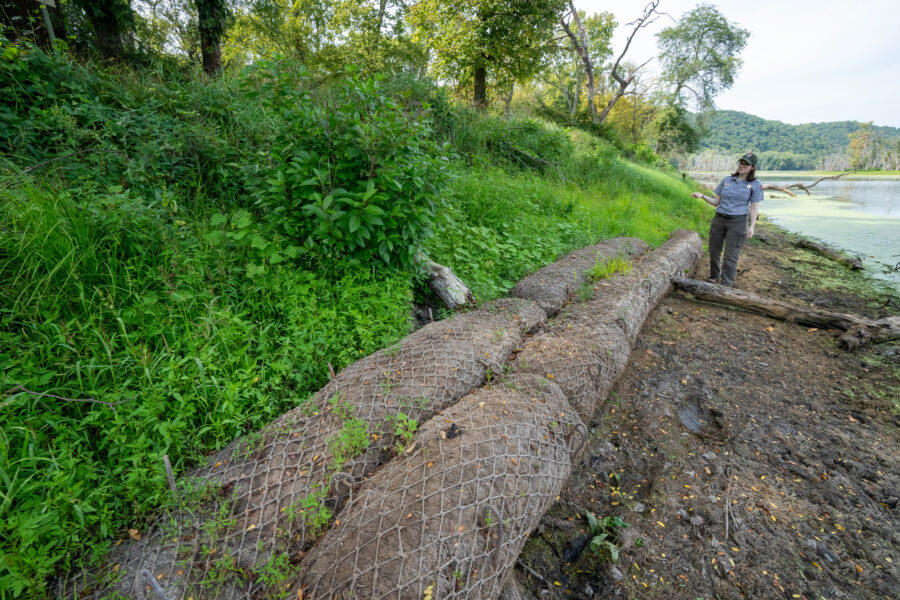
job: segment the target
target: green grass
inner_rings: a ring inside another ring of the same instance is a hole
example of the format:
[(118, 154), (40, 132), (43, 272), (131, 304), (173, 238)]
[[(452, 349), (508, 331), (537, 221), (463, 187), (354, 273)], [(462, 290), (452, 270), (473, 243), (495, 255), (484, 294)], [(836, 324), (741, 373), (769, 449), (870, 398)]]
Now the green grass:
[[(113, 72), (34, 54), (22, 62), (0, 62), (0, 74), (15, 84), (0, 90), (0, 107), (10, 116), (0, 134), (11, 148), (0, 156), (0, 573), (0, 597), (48, 598), (48, 577), (91, 563), (130, 527), (141, 527), (148, 515), (170, 501), (161, 457), (167, 453), (179, 474), (241, 434), (253, 431), (306, 399), (328, 380), (328, 362), (338, 369), (405, 336), (409, 330), (415, 274), (313, 253), (268, 266), (264, 276), (247, 277), (248, 247), (209, 244), (211, 215), (236, 208), (257, 211), (253, 191), (265, 188), (264, 158), (283, 121), (227, 76), (214, 83), (160, 70)], [(575, 248), (625, 234), (660, 245), (674, 227), (704, 229), (710, 211), (688, 195), (693, 188), (672, 173), (625, 160), (609, 141), (530, 118), (478, 113), (449, 104), (440, 89), (419, 84), (413, 91), (433, 105), (434, 141), (446, 144), (450, 177), (435, 208), (434, 233), (424, 246), (431, 259), (452, 267), (483, 301), (503, 295), (519, 278)], [(352, 418), (335, 444), (347, 458), (359, 451), (366, 429)], [(310, 498), (304, 517), (324, 522), (317, 498)], [(386, 83), (401, 92), (413, 84), (400, 79)], [(401, 435), (415, 431), (413, 421), (401, 424)]]

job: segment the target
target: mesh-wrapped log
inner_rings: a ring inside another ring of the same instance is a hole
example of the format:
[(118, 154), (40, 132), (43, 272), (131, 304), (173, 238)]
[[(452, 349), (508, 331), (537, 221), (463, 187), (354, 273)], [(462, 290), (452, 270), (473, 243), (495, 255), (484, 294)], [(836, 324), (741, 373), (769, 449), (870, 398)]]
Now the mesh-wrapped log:
[(540, 269), (519, 281), (509, 292), (510, 296), (534, 301), (545, 310), (548, 316), (553, 316), (568, 303), (578, 289), (588, 278), (589, 271), (609, 258), (620, 257), (631, 259), (645, 252), (648, 247), (647, 243), (637, 238), (615, 238), (596, 245), (577, 250), (562, 257), (555, 262)]
[(113, 585), (79, 584), (69, 591), (82, 592), (94, 586), (98, 597), (112, 589), (131, 597), (164, 593), (169, 597), (243, 598), (261, 586), (257, 572), (281, 557), (291, 557), (306, 549), (327, 527), (356, 484), (394, 454), (398, 431), (408, 431), (484, 383), (488, 371), (499, 374), (526, 332), (547, 317), (535, 303), (519, 299), (502, 299), (487, 304), (479, 310), (427, 325), (390, 348), (378, 352), (346, 367), (307, 403), (283, 415), (259, 433), (236, 441), (183, 480), (207, 496), (191, 502), (193, 510), (176, 510), (160, 518), (141, 541), (127, 543), (113, 551), (109, 564), (115, 571)]
[(340, 524), (323, 536), (304, 561), (302, 578), (288, 596), (294, 598), (301, 587), (305, 587), (303, 597), (335, 599), (365, 598), (421, 600), (429, 589), (434, 598), (490, 598), (498, 596), (505, 573), (519, 553), (528, 534), (555, 499), (571, 470), (571, 458), (585, 442), (587, 431), (556, 385), (540, 377), (515, 375), (502, 383), (478, 390), (426, 423), (415, 437), (416, 451), (382, 467), (364, 486), (340, 515)]
[(692, 266), (702, 252), (699, 237), (693, 232), (675, 231), (663, 246), (636, 261), (631, 274), (617, 276), (596, 284), (592, 297), (584, 302), (573, 302), (540, 332), (526, 342), (521, 352), (517, 355), (511, 371), (540, 375), (557, 384), (585, 423), (590, 422), (598, 402), (606, 398), (616, 380), (622, 373), (632, 346), (643, 323), (652, 308), (668, 291), (673, 276)]

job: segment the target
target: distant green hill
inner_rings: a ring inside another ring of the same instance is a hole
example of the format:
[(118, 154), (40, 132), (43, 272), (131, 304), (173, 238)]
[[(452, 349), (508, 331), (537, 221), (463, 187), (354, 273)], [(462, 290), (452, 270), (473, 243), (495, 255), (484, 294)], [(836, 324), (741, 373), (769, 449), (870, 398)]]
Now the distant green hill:
[[(778, 121), (768, 120), (739, 111), (723, 110), (714, 112), (708, 123), (709, 133), (701, 143), (701, 153), (725, 154), (730, 156), (751, 150), (760, 155), (761, 167), (767, 169), (821, 168), (830, 157), (846, 155), (850, 135), (859, 129), (863, 123), (855, 121), (842, 121), (791, 125)], [(900, 128), (875, 126), (874, 132), (888, 138), (900, 138)]]

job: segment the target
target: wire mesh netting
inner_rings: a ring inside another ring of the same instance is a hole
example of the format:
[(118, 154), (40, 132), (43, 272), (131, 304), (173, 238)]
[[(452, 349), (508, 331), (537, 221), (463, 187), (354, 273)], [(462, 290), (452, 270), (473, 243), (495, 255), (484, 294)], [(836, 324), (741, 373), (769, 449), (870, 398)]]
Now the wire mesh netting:
[(308, 402), (279, 418), (260, 432), (235, 441), (181, 481), (181, 505), (166, 512), (140, 541), (131, 541), (112, 551), (105, 585), (91, 578), (69, 582), (70, 592), (82, 595), (93, 590), (95, 598), (114, 591), (133, 597), (173, 598), (188, 597), (245, 598), (267, 585), (260, 573), (276, 562), (308, 549), (314, 538), (327, 528), (357, 482), (374, 472), (422, 422), (482, 384), (489, 373), (500, 373), (527, 330), (545, 320), (545, 313), (532, 302), (518, 299), (503, 299), (488, 303), (479, 310), (427, 325), (396, 344), (346, 367)]
[(547, 319), (542, 305), (558, 311), (598, 261), (617, 256), (638, 256), (647, 246), (638, 240), (615, 240), (569, 254), (554, 268), (536, 272), (517, 286), (517, 293), (534, 299), (503, 299), (423, 328), (396, 344), (348, 366), (307, 402), (284, 415), (259, 432), (235, 441), (180, 481), (177, 506), (169, 507), (140, 541), (130, 541), (113, 550), (104, 575), (67, 581), (63, 587), (68, 596), (100, 598), (116, 594), (137, 598), (264, 598), (304, 590), (306, 598), (422, 598), (430, 588), (432, 597), (497, 598), (528, 533), (557, 496), (588, 434), (585, 426), (621, 371), (645, 317), (669, 288), (671, 277), (692, 265), (701, 254), (699, 237), (694, 232), (674, 232), (665, 245), (635, 262), (632, 274), (597, 283), (592, 298), (573, 304), (524, 344), (525, 333)]
[(637, 238), (616, 238), (598, 244), (577, 250), (562, 257), (555, 262), (542, 268), (519, 281), (509, 292), (510, 296), (534, 301), (545, 310), (548, 316), (554, 315), (567, 304), (582, 284), (589, 279), (588, 271), (607, 260), (618, 256), (628, 259), (638, 256), (647, 250), (649, 244)]
[(571, 458), (584, 443), (588, 432), (554, 383), (532, 375), (514, 375), (500, 383), (479, 389), (425, 424), (415, 437), (416, 451), (381, 468), (340, 515), (340, 525), (327, 533), (305, 559), (302, 580), (295, 583), (290, 598), (305, 585), (303, 598), (371, 598), (419, 600), (429, 591), (433, 598), (491, 598), (499, 595), (508, 565), (518, 556), (527, 536), (552, 503), (571, 470)]
[(701, 254), (699, 237), (693, 232), (685, 233), (676, 231), (662, 247), (637, 259), (630, 274), (594, 282), (589, 299), (572, 302), (539, 332), (525, 343), (521, 352), (517, 353), (512, 371), (541, 375), (557, 384), (585, 423), (590, 423), (598, 402), (605, 399), (616, 380), (624, 370), (628, 355), (644, 321), (652, 308), (668, 291), (672, 275), (692, 265)]

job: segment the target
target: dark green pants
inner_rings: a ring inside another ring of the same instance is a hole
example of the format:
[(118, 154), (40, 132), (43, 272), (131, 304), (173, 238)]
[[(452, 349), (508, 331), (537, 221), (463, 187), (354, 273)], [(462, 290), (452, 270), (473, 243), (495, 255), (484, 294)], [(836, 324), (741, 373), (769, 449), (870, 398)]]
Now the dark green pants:
[[(739, 252), (745, 241), (748, 228), (748, 215), (729, 216), (717, 213), (711, 223), (709, 233), (710, 279), (718, 280), (721, 275), (721, 285), (733, 287), (736, 275)], [(724, 261), (721, 257), (724, 244)]]

